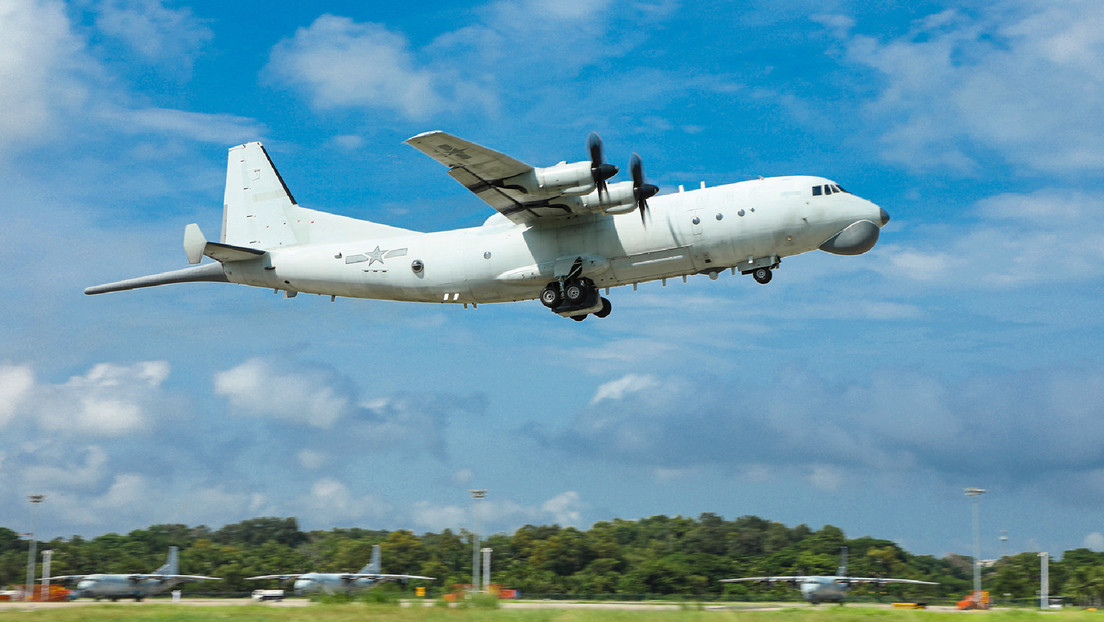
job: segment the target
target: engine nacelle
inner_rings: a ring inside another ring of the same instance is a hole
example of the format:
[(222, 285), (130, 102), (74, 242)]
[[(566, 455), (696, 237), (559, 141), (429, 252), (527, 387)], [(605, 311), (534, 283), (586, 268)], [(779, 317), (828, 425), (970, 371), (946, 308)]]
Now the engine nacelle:
[(574, 196), (585, 195), (594, 191), (595, 187), (590, 162), (584, 161), (572, 163), (562, 162), (551, 167), (537, 168), (521, 175), (505, 179), (500, 182), (503, 187), (520, 189), (529, 194), (537, 196), (544, 195), (567, 195)]
[(600, 195), (596, 189), (583, 196), (573, 197), (565, 197), (555, 202), (558, 204), (567, 205), (573, 213), (581, 213), (600, 212), (613, 215), (628, 213), (636, 209), (636, 202), (633, 184), (630, 180), (607, 185), (608, 189)]

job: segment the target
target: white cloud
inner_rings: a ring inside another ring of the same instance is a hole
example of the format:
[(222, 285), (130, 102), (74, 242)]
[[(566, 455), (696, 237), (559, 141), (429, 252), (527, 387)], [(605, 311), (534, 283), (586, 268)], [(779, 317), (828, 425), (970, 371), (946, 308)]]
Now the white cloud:
[(1097, 552), (1104, 550), (1104, 534), (1097, 532), (1093, 532), (1086, 535), (1083, 542), (1084, 547)]
[(34, 396), (33, 410), (29, 414), (40, 428), (55, 433), (67, 435), (124, 436), (148, 431), (153, 425), (152, 418), (162, 406), (166, 398), (161, 391), (161, 384), (169, 377), (170, 365), (163, 361), (150, 361), (126, 365), (107, 363), (96, 364), (85, 376), (74, 376), (62, 385), (38, 385), (33, 388)]
[(34, 373), (28, 365), (13, 365), (5, 363), (0, 365), (0, 429), (4, 428), (9, 422), (13, 420), (21, 405), (30, 394), (34, 383)]
[(320, 452), (305, 449), (298, 452), (296, 456), (299, 463), (302, 467), (311, 470), (316, 470), (322, 467), (325, 463), (327, 459), (326, 455)]
[[(885, 158), (919, 169), (949, 169), (961, 172), (976, 172), (981, 159), (992, 152), (1012, 164), (1028, 171), (1074, 175), (1104, 167), (1104, 91), (1104, 73), (1093, 60), (1104, 56), (1104, 31), (1091, 25), (1104, 21), (1104, 5), (1094, 0), (1074, 0), (1058, 4), (1033, 0), (1004, 0), (984, 6), (974, 15), (953, 8), (917, 21), (909, 34), (888, 41), (869, 36), (853, 36), (846, 40), (847, 60), (874, 69), (884, 81), (878, 95), (865, 109), (873, 127), (886, 127), (880, 139)], [(837, 29), (845, 23), (839, 20), (832, 25)]]
[(658, 384), (655, 378), (649, 375), (628, 374), (618, 379), (600, 385), (590, 403), (593, 405), (603, 400), (621, 400), (628, 394), (644, 391), (656, 388)]
[(422, 119), (439, 112), (457, 109), (465, 98), (464, 91), (478, 92), (448, 73), (420, 65), (406, 38), (380, 24), (355, 22), (348, 18), (324, 14), (308, 27), (298, 29), (293, 37), (280, 42), (274, 47), (266, 72), (279, 82), (290, 84), (306, 91), (314, 107), (321, 109), (364, 107), (390, 109), (412, 119)]
[(308, 496), (300, 502), (304, 516), (310, 521), (316, 523), (326, 523), (332, 526), (337, 525), (337, 521), (348, 521), (369, 522), (385, 516), (393, 510), (391, 505), (372, 495), (355, 496), (346, 485), (337, 479), (326, 477), (315, 481), (311, 487)]
[(202, 46), (213, 38), (213, 32), (193, 16), (188, 8), (168, 9), (158, 0), (105, 0), (94, 5), (98, 13), (95, 24), (102, 33), (116, 38), (150, 62), (169, 62), (188, 69)]
[(582, 506), (579, 494), (573, 491), (568, 491), (559, 494), (541, 504), (541, 510), (551, 516), (556, 524), (567, 526), (577, 526), (581, 520), (582, 512)]
[(0, 0), (0, 74), (0, 111), (0, 151), (29, 142), (36, 143), (54, 136), (61, 116), (81, 107), (90, 95), (85, 82), (91, 66), (86, 56), (83, 41), (71, 31), (70, 22), (66, 16), (64, 3), (47, 0)]
[(308, 424), (323, 429), (328, 429), (336, 422), (351, 412), (350, 397), (339, 392), (331, 385), (332, 375), (318, 369), (291, 371), (279, 370), (265, 360), (253, 358), (229, 370), (215, 373), (215, 394), (227, 397), (230, 401), (234, 414), (269, 417)]

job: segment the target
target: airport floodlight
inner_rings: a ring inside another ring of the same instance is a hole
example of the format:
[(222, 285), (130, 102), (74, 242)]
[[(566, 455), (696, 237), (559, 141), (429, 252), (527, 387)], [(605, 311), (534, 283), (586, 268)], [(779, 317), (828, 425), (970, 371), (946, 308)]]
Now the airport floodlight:
[[(479, 534), (480, 528), (478, 512), (478, 503), (474, 503), (472, 508), (473, 520), (473, 550), (472, 573), (472, 592), (479, 592), (480, 539)], [(488, 491), (485, 489), (471, 489), (469, 492), (474, 502), (485, 498)]]
[(973, 564), (973, 589), (975, 593), (980, 593), (981, 589), (980, 564), (980, 541), (979, 518), (979, 506), (978, 502), (980, 495), (985, 494), (986, 490), (976, 487), (965, 488), (965, 495), (973, 499), (973, 535), (974, 539)]
[(45, 494), (32, 494), (27, 496), (32, 505), (32, 529), (29, 535), (29, 548), (27, 578), (24, 593), (24, 600), (29, 601), (33, 599), (34, 589), (34, 573), (36, 562), (36, 546), (35, 533), (37, 529), (36, 520), (37, 513), (36, 509), (38, 505), (43, 502), (45, 498)]

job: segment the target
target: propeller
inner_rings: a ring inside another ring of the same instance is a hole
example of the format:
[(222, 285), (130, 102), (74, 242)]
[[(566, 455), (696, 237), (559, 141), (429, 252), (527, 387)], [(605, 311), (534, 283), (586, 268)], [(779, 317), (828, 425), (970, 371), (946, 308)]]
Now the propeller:
[(605, 181), (617, 174), (619, 169), (615, 166), (604, 162), (603, 156), (602, 141), (597, 133), (591, 132), (588, 137), (587, 144), (591, 159), (591, 175), (599, 194), (599, 200), (604, 192), (608, 194), (607, 182)]
[(656, 185), (645, 183), (641, 160), (638, 154), (633, 153), (630, 162), (630, 169), (632, 178), (634, 197), (641, 215), (642, 225), (645, 221), (645, 212), (648, 206), (646, 200), (658, 193), (659, 189)]

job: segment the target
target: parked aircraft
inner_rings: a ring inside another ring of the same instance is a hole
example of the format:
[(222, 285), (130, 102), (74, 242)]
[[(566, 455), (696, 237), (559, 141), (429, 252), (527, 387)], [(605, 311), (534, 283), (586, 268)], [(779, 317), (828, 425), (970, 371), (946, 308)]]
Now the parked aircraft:
[(181, 583), (203, 580), (222, 580), (216, 577), (178, 574), (178, 547), (170, 546), (167, 563), (150, 573), (69, 575), (49, 577), (51, 581), (76, 582), (76, 588), (72, 594), (71, 598), (89, 597), (98, 600), (105, 598), (115, 601), (121, 598), (134, 598), (137, 602), (146, 597), (169, 589)]
[(434, 577), (398, 574), (383, 574), (380, 570), (380, 545), (374, 545), (370, 563), (356, 573), (321, 573), (315, 572), (292, 574), (277, 574), (248, 577), (247, 580), (277, 579), (283, 581), (294, 580), (293, 587), (295, 593), (300, 595), (315, 592), (324, 592), (329, 593), (344, 592), (348, 593), (353, 591), (367, 588), (386, 581), (418, 579), (434, 580)]
[(212, 281), (270, 288), (290, 299), (300, 292), (332, 296), (470, 305), (538, 299), (555, 313), (578, 320), (609, 315), (612, 304), (598, 290), (650, 281), (705, 274), (714, 279), (725, 270), (751, 275), (760, 283), (768, 283), (782, 258), (819, 249), (837, 255), (857, 255), (872, 249), (889, 217), (886, 211), (825, 178), (809, 176), (775, 177), (655, 196), (659, 188), (645, 182), (641, 159), (634, 153), (629, 163), (631, 181), (607, 183), (619, 170), (604, 161), (601, 140), (593, 132), (588, 139), (590, 160), (539, 168), (443, 132), (437, 131), (416, 135), (405, 142), (448, 167), (448, 174), (497, 210), (481, 227), (424, 233), (304, 208), (297, 204), (262, 145), (256, 142), (230, 148), (220, 242), (208, 242), (196, 223), (186, 226), (183, 245), (190, 264), (199, 264), (205, 255), (216, 262), (86, 288), (87, 295), (174, 283)]
[(814, 605), (824, 602), (835, 602), (842, 605), (848, 592), (853, 585), (865, 583), (875, 584), (879, 588), (891, 583), (899, 583), (929, 585), (937, 585), (938, 583), (918, 580), (887, 578), (871, 578), (851, 577), (847, 575), (847, 551), (845, 547), (841, 552), (841, 563), (835, 576), (778, 576), (750, 577), (722, 580), (722, 582), (758, 582), (768, 584), (786, 583), (800, 588), (803, 598)]

